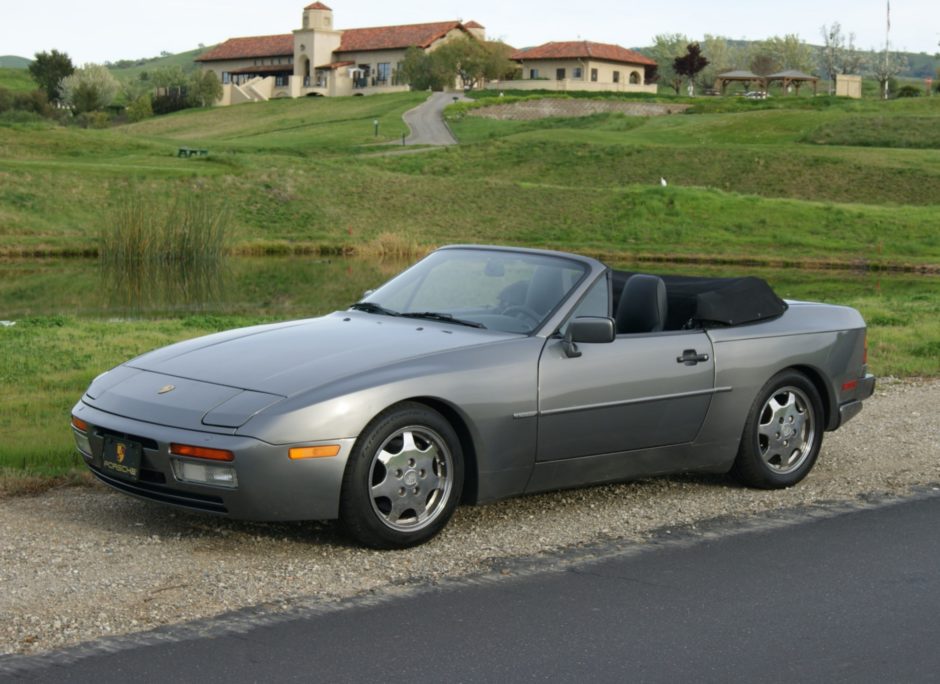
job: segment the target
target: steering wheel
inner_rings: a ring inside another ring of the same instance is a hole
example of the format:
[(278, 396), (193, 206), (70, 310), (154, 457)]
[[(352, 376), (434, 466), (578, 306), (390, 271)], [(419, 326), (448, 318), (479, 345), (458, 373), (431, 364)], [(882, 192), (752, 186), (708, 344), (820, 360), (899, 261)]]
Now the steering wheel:
[(542, 317), (529, 307), (524, 305), (510, 305), (503, 310), (502, 314), (516, 317), (521, 319), (524, 318), (529, 319), (534, 326), (541, 322)]

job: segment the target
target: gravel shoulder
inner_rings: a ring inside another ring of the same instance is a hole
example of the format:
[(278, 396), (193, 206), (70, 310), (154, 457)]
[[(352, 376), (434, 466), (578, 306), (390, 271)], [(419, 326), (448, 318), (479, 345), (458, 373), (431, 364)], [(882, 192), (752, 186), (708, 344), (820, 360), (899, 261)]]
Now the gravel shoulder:
[(127, 634), (208, 617), (250, 606), (286, 607), (299, 600), (329, 602), (412, 583), (432, 583), (488, 571), (501, 562), (603, 541), (642, 542), (665, 527), (686, 527), (721, 517), (742, 518), (771, 511), (857, 500), (868, 496), (905, 495), (914, 487), (940, 483), (940, 421), (932, 408), (940, 397), (940, 381), (896, 381), (883, 381), (860, 415), (838, 432), (827, 433), (819, 463), (804, 482), (790, 490), (768, 492), (742, 488), (722, 477), (670, 477), (524, 497), (485, 506), (461, 508), (443, 534), (425, 546), (405, 551), (379, 552), (351, 547), (331, 523), (245, 523), (182, 512), (116, 494), (99, 485), (59, 488), (37, 496), (0, 499), (0, 654), (35, 654), (107, 636)]

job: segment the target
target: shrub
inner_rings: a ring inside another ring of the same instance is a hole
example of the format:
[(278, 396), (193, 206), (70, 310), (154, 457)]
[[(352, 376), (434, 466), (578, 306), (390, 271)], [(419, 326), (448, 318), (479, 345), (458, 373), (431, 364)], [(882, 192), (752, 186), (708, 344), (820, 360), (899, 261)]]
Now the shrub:
[(15, 93), (13, 103), (13, 109), (28, 112), (32, 112), (40, 116), (47, 117), (51, 116), (53, 111), (44, 92), (39, 89), (34, 91)]
[(76, 119), (79, 125), (84, 128), (100, 129), (104, 129), (109, 127), (111, 123), (111, 118), (107, 113), (99, 111), (81, 113)]
[(0, 125), (35, 124), (45, 122), (45, 118), (33, 112), (13, 109), (0, 113)]
[(14, 97), (12, 92), (4, 88), (0, 88), (0, 114), (13, 108), (14, 101)]
[(896, 97), (900, 98), (917, 97), (921, 96), (921, 90), (919, 87), (911, 85), (904, 85), (897, 90)]
[(132, 122), (137, 122), (151, 117), (155, 114), (152, 107), (151, 96), (148, 94), (144, 94), (132, 101), (128, 106), (126, 111), (128, 120)]
[(189, 107), (189, 100), (185, 91), (178, 89), (174, 89), (167, 93), (157, 96), (152, 99), (152, 112), (157, 115), (162, 115), (180, 111)]

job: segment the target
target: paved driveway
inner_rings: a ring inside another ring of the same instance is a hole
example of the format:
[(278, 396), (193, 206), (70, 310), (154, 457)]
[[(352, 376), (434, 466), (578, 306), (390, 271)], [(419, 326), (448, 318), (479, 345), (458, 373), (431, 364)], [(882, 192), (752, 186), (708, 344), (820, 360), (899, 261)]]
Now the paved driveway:
[(425, 102), (404, 114), (403, 119), (409, 127), (411, 132), (405, 141), (405, 145), (456, 145), (457, 141), (443, 121), (443, 111), (445, 107), (451, 104), (456, 100), (466, 99), (462, 93), (434, 92)]

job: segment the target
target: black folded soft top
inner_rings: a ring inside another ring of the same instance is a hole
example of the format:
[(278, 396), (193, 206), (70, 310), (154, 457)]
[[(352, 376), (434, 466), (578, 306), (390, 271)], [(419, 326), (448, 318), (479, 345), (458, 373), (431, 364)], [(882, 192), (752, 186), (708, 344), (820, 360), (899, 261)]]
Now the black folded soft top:
[[(772, 289), (765, 280), (755, 277), (711, 278), (671, 275), (660, 275), (666, 286), (667, 298), (667, 316), (665, 330), (722, 326), (731, 326), (762, 321), (778, 317), (786, 311), (787, 305)], [(612, 271), (612, 287), (615, 312), (624, 283), (634, 272)]]

